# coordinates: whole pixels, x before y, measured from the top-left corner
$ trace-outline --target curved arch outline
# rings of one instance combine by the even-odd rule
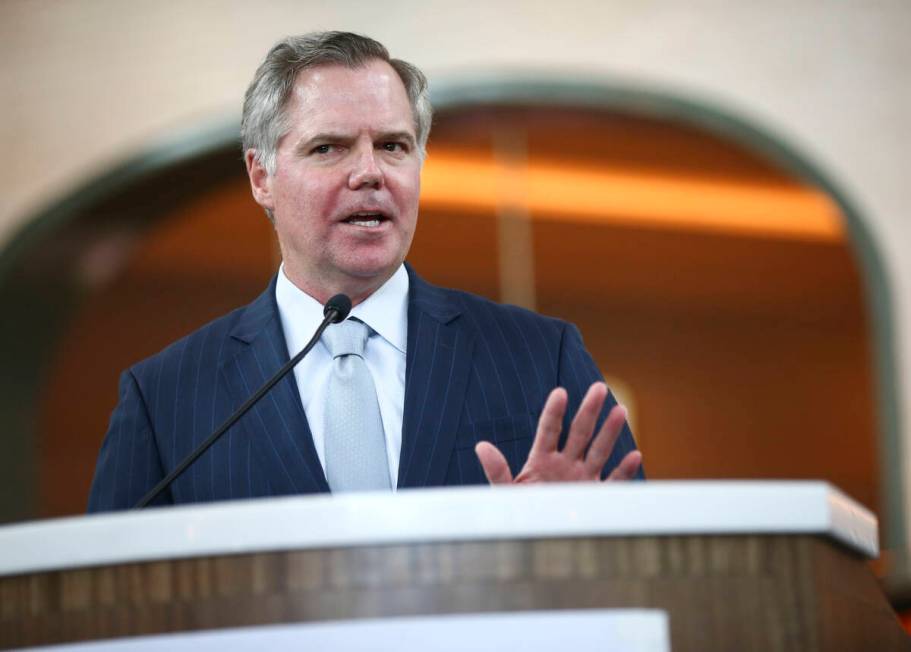
[[[850,245],[858,256],[864,281],[866,301],[872,324],[879,431],[880,493],[887,526],[883,543],[885,548],[904,551],[906,538],[905,483],[902,463],[903,447],[895,350],[894,315],[892,295],[885,266],[874,238],[856,205],[823,166],[787,143],[786,139],[744,112],[693,96],[687,99],[677,94],[599,79],[547,79],[552,73],[531,79],[526,72],[521,75],[485,75],[434,83],[431,96],[435,108],[449,111],[482,105],[517,104],[607,109],[686,123],[730,139],[758,152],[805,182],[826,192],[837,205],[845,219]],[[7,242],[0,257],[0,285],[6,283],[16,262],[60,227],[77,219],[90,207],[139,180],[149,178],[173,166],[234,147],[240,162],[238,122],[234,120],[170,138],[132,157],[109,172],[87,182],[26,221],[23,228]]]

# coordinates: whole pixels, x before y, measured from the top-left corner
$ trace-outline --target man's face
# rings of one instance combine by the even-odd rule
[[[272,211],[287,275],[296,285],[321,301],[333,292],[365,290],[369,294],[391,276],[404,259],[412,240],[417,218],[422,159],[418,151],[413,116],[403,83],[389,64],[376,60],[357,70],[338,65],[325,65],[305,70],[299,75],[285,111],[290,129],[277,148],[275,173],[268,176],[247,152],[247,163],[256,200]]]

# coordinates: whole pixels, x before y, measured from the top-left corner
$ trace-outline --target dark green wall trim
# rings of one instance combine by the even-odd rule
[[[5,245],[0,256],[0,303],[13,318],[0,320],[0,340],[6,344],[3,353],[4,368],[0,380],[0,423],[4,429],[0,443],[0,523],[36,518],[37,471],[40,392],[58,339],[87,293],[75,273],[83,250],[112,231],[137,231],[147,227],[192,188],[206,187],[229,174],[243,173],[236,124],[224,124],[214,128],[177,135],[117,165],[108,172],[81,185],[66,196],[55,200],[29,220]],[[162,177],[182,181],[162,190]]]
[[[743,109],[724,106],[715,100],[651,89],[624,82],[596,79],[558,79],[551,73],[533,77],[526,73],[476,76],[434,82],[431,94],[436,110],[448,112],[481,105],[523,105],[585,107],[661,118],[690,124],[738,142],[830,195],[844,216],[851,245],[858,258],[865,283],[867,304],[871,316],[879,424],[882,507],[887,527],[882,547],[904,551],[906,540],[905,480],[902,467],[903,449],[892,292],[881,252],[859,209],[834,177],[819,163]],[[84,184],[25,222],[25,226],[7,243],[0,257],[0,291],[9,285],[24,260],[67,225],[82,218],[94,208],[143,180],[169,172],[173,167],[213,155],[224,161],[235,155],[237,167],[242,165],[238,144],[238,122],[225,120],[221,125],[173,137],[113,167],[111,171]],[[34,467],[34,450],[29,458],[19,462],[25,467]],[[5,471],[15,460],[0,463],[0,475]],[[22,435],[30,436],[26,418]],[[16,453],[28,456],[26,449]]]
[[[903,469],[902,419],[894,326],[893,295],[881,250],[858,207],[831,173],[783,136],[743,109],[726,106],[714,99],[705,99],[603,80],[529,78],[524,75],[507,77],[486,76],[434,85],[434,106],[441,110],[510,104],[549,106],[586,107],[660,118],[690,124],[738,142],[829,195],[844,217],[850,247],[857,256],[864,282],[867,307],[871,318],[879,431],[880,493],[884,502],[881,508],[885,516],[882,548],[905,551],[907,535],[906,482]]]
[[[23,256],[47,238],[53,238],[57,230],[77,219],[114,196],[142,181],[162,174],[175,166],[193,161],[220,151],[234,143],[237,149],[237,165],[242,165],[238,126],[233,120],[213,127],[209,125],[191,132],[175,134],[114,165],[106,172],[79,185],[63,197],[53,200],[31,217],[25,220],[22,227],[0,250],[0,284]]]

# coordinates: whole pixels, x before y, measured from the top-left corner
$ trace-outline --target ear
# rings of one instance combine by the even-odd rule
[[[245,162],[253,196],[256,202],[265,209],[270,210],[274,210],[274,202],[272,194],[271,183],[272,180],[268,172],[261,162],[257,160],[255,149],[250,149],[245,152]]]

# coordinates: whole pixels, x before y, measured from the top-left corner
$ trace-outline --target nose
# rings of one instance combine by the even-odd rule
[[[349,176],[349,188],[353,190],[364,188],[380,188],[383,184],[383,173],[377,162],[376,153],[372,146],[362,148],[357,153],[354,164]]]

